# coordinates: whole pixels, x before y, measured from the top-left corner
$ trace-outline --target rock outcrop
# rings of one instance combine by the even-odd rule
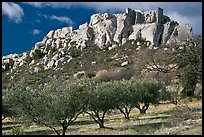
[[[42,59],[41,65],[42,63],[45,69],[56,68],[60,63],[69,62],[73,58],[70,53],[73,48],[80,51],[89,46],[97,46],[101,49],[106,48],[110,50],[115,47],[123,45],[127,40],[136,39],[144,39],[150,43],[149,45],[155,46],[159,46],[163,44],[169,44],[177,42],[181,42],[193,36],[192,27],[188,25],[180,26],[177,22],[173,21],[167,16],[163,14],[163,9],[159,8],[158,9],[149,11],[135,10],[127,8],[126,13],[120,14],[110,14],[106,13],[102,14],[93,14],[90,19],[90,23],[86,23],[79,26],[79,29],[73,31],[72,27],[67,27],[60,29],[52,30],[44,37],[42,41],[36,43],[32,50],[21,54],[20,55],[16,54],[7,55],[2,58],[2,72],[13,68],[14,70],[17,66],[21,66],[29,62],[31,66],[34,64],[33,59]],[[37,69],[34,70],[37,71]]]

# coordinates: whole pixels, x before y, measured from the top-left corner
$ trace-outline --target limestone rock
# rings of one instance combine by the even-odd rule
[[[127,65],[128,63],[128,61],[126,61],[122,63],[121,64],[122,67]]]
[[[128,38],[131,33],[133,32],[132,28],[131,24],[132,26],[131,15],[133,14],[128,14],[129,13],[125,14],[116,14],[117,20],[117,28],[115,33],[114,38],[113,40],[115,41],[120,45],[122,45],[122,42],[124,42],[123,38]]]
[[[114,36],[116,31],[117,25],[117,19],[115,15],[104,13],[106,14],[95,14],[91,16],[91,19],[89,25],[93,30],[95,35],[94,44],[98,45],[101,48],[107,47],[106,46],[111,44],[113,41]]]
[[[47,67],[48,69],[53,67],[54,66],[54,62],[56,61],[52,60],[47,64]]]
[[[163,17],[164,19],[163,14],[163,9],[159,8],[156,10],[146,11],[144,12],[145,20],[146,23],[156,23],[154,22],[161,24],[163,21]]]
[[[72,76],[75,78],[79,78],[83,76],[85,76],[85,71],[80,71],[76,73]]]
[[[171,21],[166,23],[165,22],[164,27],[162,39],[162,44],[165,44],[169,39],[174,30],[174,28],[179,24],[175,23],[177,22]]]
[[[190,25],[186,24],[187,25],[180,25],[175,27],[172,34],[171,34],[170,38],[167,42],[167,44],[176,43],[181,43],[189,38],[193,38],[193,36],[192,27]]]
[[[47,33],[49,34],[45,35],[49,38],[53,38],[54,32],[53,30]]]
[[[129,39],[134,39],[136,40],[137,38],[135,33],[138,33],[136,32],[141,31],[141,38],[142,38],[151,42],[152,44],[157,45],[159,44],[161,35],[162,33],[163,26],[157,23],[153,23],[149,24],[137,24],[132,26],[133,28],[133,32],[129,37]]]
[[[37,67],[35,67],[34,70],[35,73],[39,72],[40,69]]]
[[[105,51],[105,49],[111,50],[116,47],[124,44],[129,40],[136,40],[133,44],[137,46],[136,50],[140,50],[142,43],[140,40],[145,41],[144,45],[148,46],[151,49],[157,49],[161,44],[181,43],[187,39],[193,37],[192,28],[190,25],[179,25],[176,21],[172,21],[169,17],[163,14],[163,9],[159,8],[155,10],[146,11],[127,8],[125,13],[119,14],[114,14],[102,13],[94,14],[90,17],[90,21],[80,25],[78,29],[74,30],[70,27],[65,27],[60,29],[54,30],[49,31],[45,37],[40,41],[35,44],[32,50],[25,52],[21,54],[12,54],[2,57],[2,71],[8,70],[13,68],[13,70],[25,64],[27,59],[29,59],[30,65],[34,63],[33,58],[35,53],[40,53],[40,61],[36,63],[42,64],[45,69],[52,68],[58,69],[59,63],[63,64],[68,63],[73,59],[69,55],[71,46],[75,46],[75,47],[83,52],[83,48],[84,49],[90,46],[97,46],[101,49]],[[84,64],[81,64],[82,68]]]
[[[31,65],[35,63],[35,60],[33,60],[28,64]]]

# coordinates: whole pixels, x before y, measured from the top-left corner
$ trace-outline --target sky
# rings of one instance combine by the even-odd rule
[[[49,31],[59,29],[65,27],[73,27],[74,30],[78,29],[79,25],[83,24],[87,22],[89,23],[91,15],[97,13],[109,13],[113,14],[118,13],[125,13],[126,8],[138,9],[147,10],[153,10],[159,7],[164,10],[164,14],[170,17],[171,19],[176,21],[180,24],[190,24],[193,29],[193,33],[197,35],[202,35],[202,2],[2,2],[2,54],[3,56],[16,53],[19,54],[27,51],[32,49],[37,42],[41,41],[46,36]]]

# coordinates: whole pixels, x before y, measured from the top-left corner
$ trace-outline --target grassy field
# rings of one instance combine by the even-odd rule
[[[140,115],[138,109],[134,109],[130,114],[130,120],[126,120],[122,114],[119,111],[115,110],[109,114],[105,115],[105,124],[106,128],[100,130],[98,126],[88,115],[84,114],[80,115],[73,125],[69,126],[66,133],[68,135],[154,135],[152,134],[167,135],[169,134],[174,135],[181,135],[179,134],[188,135],[202,135],[202,100],[193,99],[192,101],[186,99],[183,100],[177,105],[165,103],[154,106],[150,105],[149,109],[147,110],[147,114]],[[51,134],[55,135],[55,132],[49,128],[36,125],[33,123],[26,125],[20,122],[15,122],[8,118],[2,121],[2,134],[14,134],[20,130],[21,130],[22,134],[27,135],[40,135]],[[56,127],[59,131],[61,127]]]

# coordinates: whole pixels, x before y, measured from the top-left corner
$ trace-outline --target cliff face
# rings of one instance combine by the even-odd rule
[[[102,14],[94,14],[91,16],[90,23],[86,23],[79,26],[79,29],[73,31],[72,27],[67,27],[60,29],[52,30],[44,37],[42,41],[36,43],[34,48],[27,52],[20,54],[13,54],[6,56],[2,57],[2,71],[10,69],[15,69],[19,66],[24,65],[27,61],[31,65],[35,63],[34,58],[42,58],[41,63],[45,66],[44,69],[52,68],[60,63],[68,63],[73,57],[70,53],[74,46],[77,49],[82,50],[90,46],[97,46],[101,49],[111,49],[114,47],[121,46],[129,40],[145,39],[147,41],[153,46],[160,46],[163,44],[169,44],[177,42],[181,43],[182,41],[187,39],[193,36],[192,29],[189,25],[181,26],[175,21],[171,21],[169,17],[163,15],[163,9],[159,8],[155,10],[149,11],[134,10],[127,8],[126,13],[120,14],[110,14],[106,13]]]

